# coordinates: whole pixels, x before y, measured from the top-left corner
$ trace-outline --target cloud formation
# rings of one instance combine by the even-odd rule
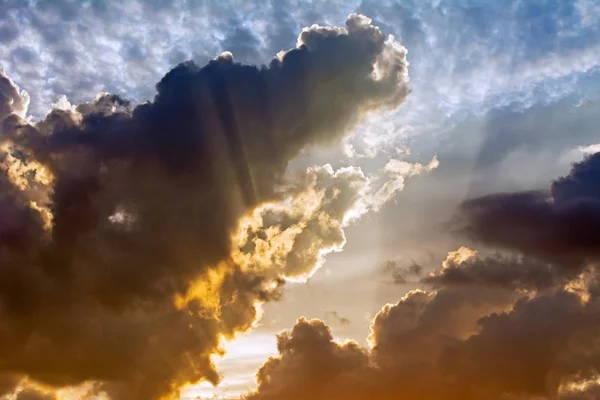
[[[29,97],[27,92],[21,90],[11,79],[7,77],[4,70],[0,68],[0,121],[12,113],[24,117],[29,104]]]
[[[278,335],[279,356],[269,359],[257,373],[258,389],[245,398],[254,400],[315,398],[320,399],[392,399],[400,397],[445,400],[490,399],[494,400],[517,399],[523,400],[587,398],[594,388],[587,383],[597,380],[598,351],[595,340],[600,330],[597,299],[583,301],[577,293],[559,288],[539,295],[511,288],[480,284],[467,285],[442,284],[438,283],[438,292],[411,291],[396,304],[385,306],[374,318],[369,339],[371,347],[365,348],[353,342],[341,343],[335,341],[329,328],[321,321],[300,319],[292,331]]]
[[[600,242],[595,233],[600,227],[600,153],[587,156],[582,162],[574,164],[569,175],[553,181],[550,191],[530,191],[494,194],[469,200],[462,204],[456,222],[469,236],[488,245],[525,253],[553,262],[557,262],[565,267],[578,269],[590,262],[596,261],[600,255]]]
[[[301,173],[287,190],[293,194],[283,203],[268,203],[256,208],[252,214],[241,221],[239,233],[235,236],[237,247],[233,249],[232,259],[245,270],[261,271],[284,276],[292,280],[304,280],[323,264],[325,254],[342,250],[346,242],[344,229],[369,211],[376,211],[404,188],[406,178],[436,169],[440,163],[435,157],[426,165],[396,160],[391,160],[382,170],[372,175],[365,175],[361,169],[356,167],[345,167],[336,171],[328,164],[321,167],[311,167]],[[390,174],[389,164],[397,165]]]
[[[284,278],[310,273],[327,243],[323,230],[331,223],[338,236],[332,243],[339,244],[346,209],[335,204],[353,204],[353,180],[345,180],[347,174],[366,180],[353,168],[334,174],[329,167],[310,169],[301,189],[286,172],[288,164],[303,148],[339,142],[371,110],[396,108],[408,95],[406,51],[393,37],[385,36],[367,17],[351,14],[343,27],[311,26],[300,33],[297,48],[279,54],[266,68],[237,64],[227,52],[200,68],[192,62],[181,63],[157,82],[155,99],[131,109],[127,100],[104,93],[91,102],[73,106],[64,100],[44,119],[33,125],[23,118],[28,98],[6,77],[1,75],[0,190],[0,263],[3,277],[0,287],[0,374],[9,382],[15,373],[49,385],[66,386],[88,381],[100,381],[94,390],[108,394],[112,399],[155,399],[177,395],[182,385],[204,379],[215,383],[220,379],[209,357],[219,351],[219,342],[253,326],[258,314],[257,304],[277,297]],[[301,193],[320,193],[320,213],[306,218],[291,246],[306,249],[272,268],[253,268],[236,260],[236,237],[253,211],[294,204]],[[318,191],[310,184],[319,182],[319,170],[325,179],[339,179],[340,188],[329,182]],[[403,181],[402,171],[393,170],[391,178]],[[245,256],[257,258],[257,250],[244,251]]]
[[[465,287],[478,285],[516,290],[542,290],[556,287],[560,284],[576,278],[577,273],[567,273],[559,266],[530,257],[519,255],[509,255],[497,254],[485,257],[479,257],[475,251],[462,247],[455,252],[451,252],[440,271],[423,278],[420,282],[436,285],[446,286],[448,285]],[[456,257],[457,253],[464,257]]]
[[[300,319],[292,330],[278,335],[278,356],[270,358],[257,373],[258,388],[245,398],[252,400],[305,399],[347,400],[412,398],[444,400],[489,400],[592,399],[598,394],[600,351],[597,338],[600,333],[600,292],[594,224],[598,191],[600,156],[592,155],[574,165],[570,174],[553,182],[551,193],[529,192],[493,195],[467,201],[460,210],[463,229],[473,237],[504,250],[487,256],[465,247],[450,252],[439,270],[421,279],[432,291],[413,290],[395,304],[388,304],[377,314],[372,323],[368,349],[353,342],[338,343],[323,321]]]

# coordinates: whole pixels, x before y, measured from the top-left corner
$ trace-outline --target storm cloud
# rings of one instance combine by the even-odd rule
[[[219,352],[219,341],[252,327],[258,317],[258,304],[278,297],[285,277],[310,273],[321,253],[314,245],[315,257],[271,270],[238,264],[235,238],[244,232],[243,217],[302,192],[289,186],[287,165],[303,148],[340,142],[369,111],[396,108],[408,95],[406,51],[393,37],[385,36],[367,17],[351,14],[343,27],[312,26],[301,31],[296,48],[279,54],[268,66],[259,67],[237,64],[227,52],[201,67],[192,62],[181,63],[157,82],[154,100],[132,108],[127,100],[105,93],[89,103],[73,106],[64,101],[43,120],[33,124],[24,119],[28,99],[8,77],[0,75],[1,158],[0,193],[0,266],[3,278],[0,284],[0,372],[7,382],[18,382],[14,374],[53,386],[67,386],[89,381],[100,382],[93,390],[106,393],[113,399],[155,399],[177,395],[182,385],[204,379],[216,383],[220,379],[209,356]],[[438,165],[409,167],[407,162],[402,171],[387,171],[396,185],[365,207],[376,208],[383,195],[389,196],[401,187],[405,177]],[[343,193],[327,184],[319,193],[346,201]],[[323,235],[308,229],[311,241]],[[345,208],[335,221],[346,222]],[[244,255],[252,258],[252,249],[243,248]]]

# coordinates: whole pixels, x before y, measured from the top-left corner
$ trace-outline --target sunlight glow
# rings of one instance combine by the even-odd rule
[[[226,351],[225,355],[220,358],[215,356],[214,361],[219,372],[223,374],[223,379],[217,388],[206,382],[190,386],[182,393],[182,400],[200,399],[225,399],[239,396],[254,388],[254,375],[267,358],[277,354],[276,333],[260,331],[255,331],[248,334],[241,335],[234,340],[226,343],[222,346]]]

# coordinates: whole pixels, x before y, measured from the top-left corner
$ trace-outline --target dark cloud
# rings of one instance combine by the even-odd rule
[[[514,290],[541,290],[553,288],[577,277],[575,271],[565,270],[557,265],[550,264],[537,259],[520,256],[496,254],[491,256],[483,257],[474,256],[459,260],[450,256],[446,261],[443,269],[438,273],[429,275],[421,280],[422,283],[445,286],[483,286],[504,288]]]
[[[117,399],[157,399],[169,393],[177,394],[183,384],[205,379],[215,383],[220,379],[211,361],[221,339],[250,328],[257,317],[256,303],[277,298],[283,282],[279,274],[240,266],[233,261],[231,243],[240,218],[262,204],[284,197],[286,165],[305,147],[332,143],[341,140],[366,112],[382,107],[394,108],[408,95],[405,49],[387,39],[366,17],[352,14],[343,28],[315,27],[302,31],[298,47],[260,68],[238,64],[227,53],[201,68],[192,62],[181,63],[157,82],[155,99],[130,110],[128,103],[118,96],[102,95],[90,103],[54,110],[43,120],[33,126],[11,112],[23,113],[27,103],[17,87],[2,74],[0,82],[2,173],[0,177],[0,269],[0,371],[19,372],[45,384],[61,386],[90,381],[102,382],[98,389]],[[57,13],[70,13],[68,6],[47,4]]]
[[[574,165],[569,175],[554,181],[549,192],[534,191],[494,194],[465,201],[461,206],[459,215],[456,220],[460,227],[471,237],[489,245],[518,251],[575,268],[581,268],[586,262],[596,260],[600,254],[600,241],[595,233],[600,227],[600,154],[597,153]]]

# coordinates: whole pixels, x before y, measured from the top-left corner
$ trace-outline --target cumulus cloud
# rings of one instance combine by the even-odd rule
[[[330,329],[320,320],[308,320],[301,318],[291,332],[284,332],[277,336],[277,346],[280,356],[269,359],[257,373],[257,378],[259,386],[257,393],[249,395],[247,399],[277,399],[286,398],[290,399],[319,398],[344,398],[351,399],[356,395],[354,382],[359,382],[363,379],[368,383],[368,378],[364,373],[369,371],[369,357],[367,351],[354,342],[339,344],[334,342]],[[331,384],[339,381],[340,385]]]
[[[266,204],[256,208],[252,214],[241,221],[239,232],[236,236],[237,248],[233,249],[232,257],[244,270],[267,271],[285,276],[289,280],[304,280],[323,264],[325,254],[342,250],[346,242],[344,229],[369,212],[376,211],[399,191],[403,189],[405,178],[433,170],[440,164],[435,158],[427,165],[391,160],[383,170],[371,175],[365,175],[359,167],[347,167],[334,171],[330,165],[309,168],[298,176],[294,184],[287,189],[291,195],[283,202]],[[390,175],[388,165],[398,165]]]
[[[27,98],[9,79],[2,76],[0,142],[1,149],[0,202],[0,262],[3,277],[0,287],[0,374],[19,373],[46,385],[65,386],[91,381],[101,382],[95,390],[116,399],[154,399],[177,395],[182,385],[204,379],[215,383],[220,379],[209,357],[220,352],[219,342],[253,326],[259,313],[258,304],[278,297],[284,279],[309,275],[324,253],[343,245],[343,229],[363,190],[369,190],[372,179],[353,167],[334,172],[330,167],[314,167],[299,176],[287,172],[288,163],[306,147],[340,142],[369,111],[396,108],[408,95],[406,50],[361,15],[351,14],[343,27],[311,26],[300,33],[297,47],[281,54],[265,67],[239,65],[227,53],[200,67],[189,61],[176,66],[157,83],[154,100],[133,108],[120,96],[101,94],[93,101],[75,106],[63,100],[42,121],[32,124],[23,119]],[[382,174],[396,182],[373,202],[362,203],[361,214],[401,188],[404,178],[437,166],[399,165]],[[254,262],[269,254],[256,240],[266,240],[291,249],[280,262],[270,265]],[[61,6],[54,11],[71,15],[70,8]]]
[[[99,90],[119,94],[137,102],[153,97],[152,85],[161,78],[164,71],[183,61],[193,59],[201,65],[222,51],[231,50],[243,63],[267,64],[273,55],[294,45],[299,31],[305,26],[318,22],[322,24],[342,20],[354,10],[354,5],[338,4],[336,8],[324,3],[305,0],[291,4],[268,0],[260,10],[252,3],[236,1],[209,2],[181,0],[155,1],[133,0],[125,3],[109,0],[85,0],[73,2],[69,0],[35,1],[5,0],[0,15],[0,64],[34,96],[32,100],[31,111],[36,118],[41,118],[58,96],[65,95],[77,103],[93,97]]]
[[[522,293],[520,288],[479,283],[469,286],[437,281],[437,292],[411,291],[397,303],[385,306],[373,319],[369,339],[370,347],[366,348],[354,343],[338,343],[323,321],[300,319],[292,331],[278,335],[279,355],[269,359],[257,373],[258,389],[244,397],[252,400],[313,398],[318,399],[392,399],[400,397],[443,400],[491,399],[495,400],[518,399],[524,400],[593,398],[599,355],[596,338],[600,330],[598,298],[583,300],[577,293],[559,288],[542,294]]]
[[[343,344],[336,341],[328,327],[321,321],[300,319],[293,330],[279,335],[279,355],[268,360],[257,373],[258,388],[246,396],[250,400],[291,399],[395,399],[399,397],[444,400],[488,399],[492,400],[587,399],[597,398],[599,380],[600,350],[597,339],[600,332],[600,296],[594,223],[598,197],[598,168],[600,157],[593,155],[574,165],[570,174],[555,181],[549,193],[536,192],[508,193],[469,200],[461,208],[461,227],[476,239],[504,250],[484,256],[466,246],[450,252],[440,269],[421,279],[421,283],[431,287],[431,291],[413,290],[395,304],[388,304],[373,318],[368,349],[352,342]],[[320,366],[327,366],[326,372],[319,370]]]
[[[20,89],[6,74],[4,70],[0,68],[0,120],[2,120],[10,114],[13,113],[24,118],[29,104],[29,96],[27,92]]]
[[[441,386],[436,375],[442,374],[443,366],[437,361],[446,341],[452,343],[452,337],[445,338],[441,335],[446,327],[450,332],[454,331],[452,319],[457,317],[461,311],[467,316],[472,313],[467,305],[460,309],[461,304],[466,303],[458,291],[456,299],[446,295],[438,299],[434,293],[416,291],[410,293],[397,304],[387,306],[374,318],[370,338],[372,348],[364,348],[355,342],[339,343],[335,341],[329,328],[321,321],[300,319],[292,331],[278,335],[279,356],[269,359],[257,373],[258,388],[255,392],[248,394],[247,399],[300,399],[304,398],[327,399],[367,399],[371,398],[390,399],[401,396],[429,399],[454,399],[448,390],[450,385]],[[455,312],[452,318],[444,317],[445,305],[451,299]]]
[[[414,67],[411,76],[414,96],[403,112],[365,125],[364,134],[356,135],[352,143],[356,155],[372,155],[382,150],[392,153],[407,136],[443,130],[467,114],[515,106],[521,110],[535,104],[543,104],[574,94],[590,93],[594,97],[597,90],[582,79],[597,72],[598,19],[590,18],[594,9],[574,2],[557,6],[554,0],[537,1],[534,5],[522,1],[509,8],[493,2],[467,4],[453,0],[400,1],[394,0],[378,1],[360,0],[328,2],[308,0],[286,1],[265,0],[261,9],[252,3],[235,0],[213,2],[180,0],[153,2],[138,0],[123,2],[106,0],[58,1],[31,1],[5,0],[0,18],[0,64],[34,96],[30,109],[37,119],[64,93],[77,104],[92,97],[99,91],[118,93],[134,101],[144,101],[153,95],[152,84],[161,78],[163,71],[187,59],[193,59],[202,64],[222,51],[231,50],[237,60],[257,64],[268,63],[272,55],[293,45],[301,28],[315,22],[325,25],[340,20],[354,10],[374,17],[376,23],[395,35],[411,50],[409,57]],[[141,53],[147,62],[139,63]]]
[[[600,152],[600,144],[592,144],[594,145],[582,146],[578,147],[578,150],[583,153],[586,154],[594,154]]]

